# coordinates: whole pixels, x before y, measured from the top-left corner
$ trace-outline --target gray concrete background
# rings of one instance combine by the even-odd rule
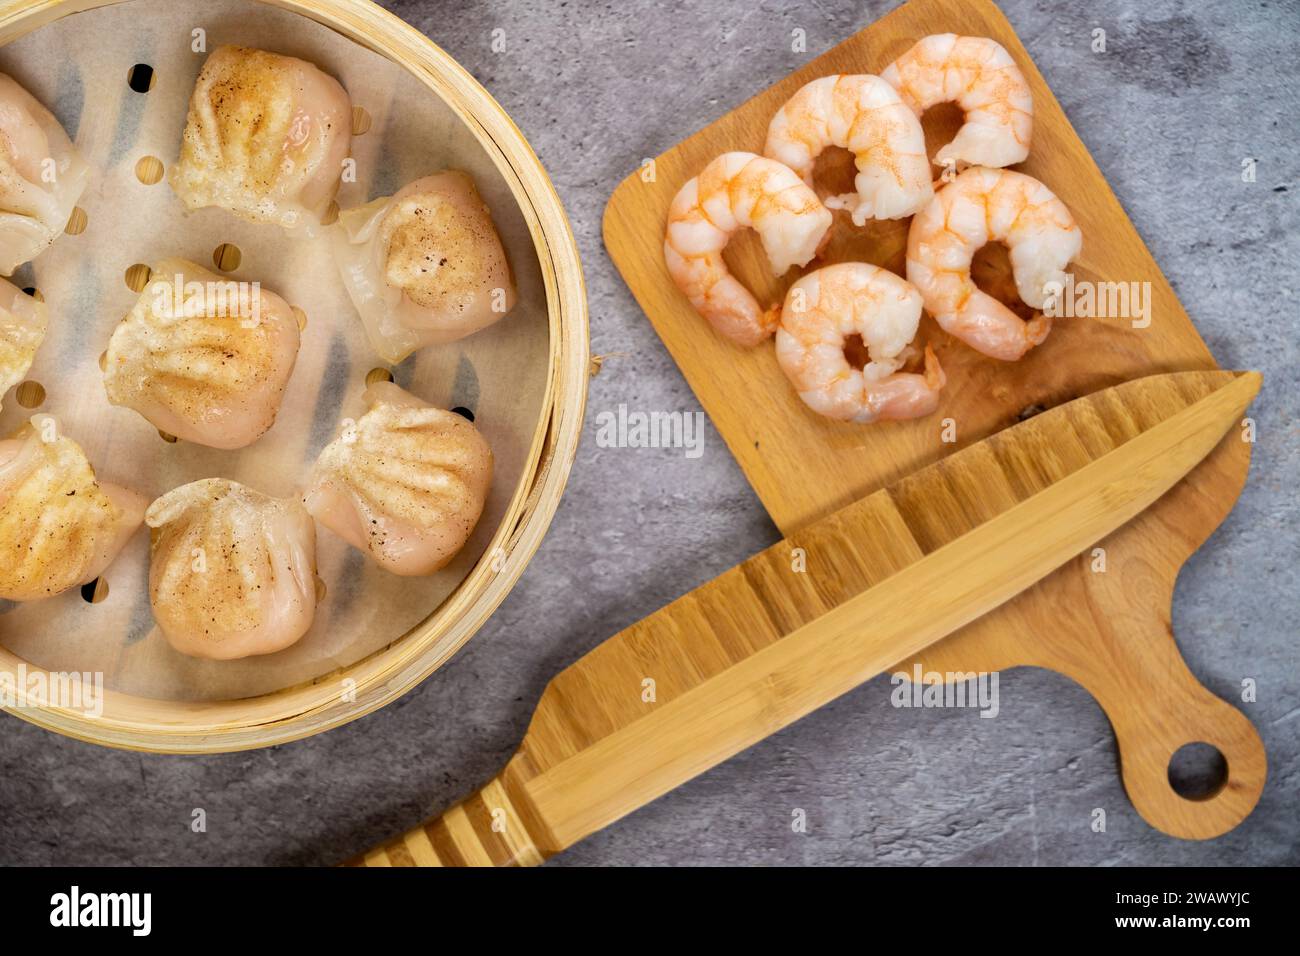
[[[567,852],[555,864],[1251,864],[1300,862],[1297,808],[1300,669],[1297,665],[1300,450],[1297,421],[1298,168],[1296,98],[1300,5],[1288,3],[1066,2],[1008,0],[1003,8],[1222,365],[1264,370],[1265,388],[1253,410],[1260,432],[1249,483],[1232,516],[1184,570],[1175,603],[1175,630],[1191,670],[1215,693],[1235,699],[1243,676],[1259,680],[1259,701],[1245,706],[1269,750],[1270,780],[1256,812],[1233,833],[1203,844],[1177,841],[1152,830],[1133,811],[1118,780],[1114,741],[1104,716],[1083,690],[1053,673],[1023,669],[1002,674],[1000,716],[988,721],[967,710],[894,710],[880,678]],[[697,410],[698,404],[605,255],[598,227],[609,192],[629,171],[897,5],[887,2],[524,3],[390,0],[387,4],[459,59],[509,111],[546,164],[573,221],[587,272],[594,352],[619,354],[592,383],[587,430],[564,503],[538,556],[492,621],[454,660],[397,704],[327,735],[270,750],[198,759],[116,753],[63,739],[5,715],[0,720],[0,862],[36,864],[320,864],[338,861],[418,822],[476,788],[505,764],[548,677],[602,640],[779,537],[711,425],[702,458],[688,461],[679,451],[598,449],[593,416],[620,403],[644,410]],[[808,833],[791,833],[792,808],[808,811]],[[208,832],[190,833],[191,810],[207,810]],[[794,27],[807,32],[807,55],[789,52]],[[1094,27],[1108,31],[1108,53],[1089,50]],[[1107,833],[1088,829],[1094,807],[1108,811]],[[1257,158],[1257,182],[1240,181],[1244,157]],[[495,28],[506,30],[506,53],[489,50]]]

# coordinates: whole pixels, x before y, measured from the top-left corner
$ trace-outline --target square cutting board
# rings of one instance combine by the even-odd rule
[[[778,527],[786,535],[922,467],[1040,410],[1133,378],[1164,372],[1215,369],[1217,365],[1096,165],[1004,16],[989,0],[912,0],[637,170],[617,187],[605,211],[604,232],[607,250]],[[927,314],[919,338],[932,343],[949,378],[939,410],[928,419],[863,426],[827,421],[804,406],[780,370],[770,342],[748,351],[721,339],[693,309],[667,274],[661,254],[667,210],[678,189],[716,156],[728,150],[762,151],[770,118],[803,83],[828,74],[878,73],[924,35],[947,32],[992,37],[1009,51],[1030,83],[1035,109],[1032,154],[1016,168],[1043,181],[1070,207],[1084,234],[1083,251],[1072,267],[1076,280],[1149,283],[1149,326],[1126,317],[1057,319],[1048,341],[1014,364],[988,359],[942,332]],[[1259,736],[1243,714],[1206,690],[1187,669],[1172,637],[1169,609],[1178,569],[1230,511],[1245,481],[1251,445],[1234,431],[1205,462],[1147,512],[1103,542],[1104,566],[1087,553],[1004,606],[897,668],[944,672],[991,671],[1024,664],[1051,668],[1081,683],[1103,707],[1117,735],[1125,787],[1136,808],[1153,827],[1183,838],[1208,838],[1228,831],[1251,811],[1263,787],[1267,767]],[[765,305],[777,301],[800,274],[833,262],[867,261],[903,274],[908,220],[855,226],[838,211],[830,242],[820,258],[779,278],[770,275],[755,235],[739,233],[726,251],[727,263]],[[1181,746],[1199,741],[1218,747],[1228,763],[1227,777],[1215,794],[1191,801],[1175,793],[1168,780],[1168,761]],[[995,247],[977,258],[974,273],[984,287],[1011,301],[1006,253]],[[848,155],[832,150],[818,166],[818,191],[849,191],[852,171]],[[937,108],[923,118],[930,153],[952,137],[962,118],[953,108]],[[935,513],[935,537],[950,535],[977,516]],[[816,574],[817,555],[808,555],[809,573]]]

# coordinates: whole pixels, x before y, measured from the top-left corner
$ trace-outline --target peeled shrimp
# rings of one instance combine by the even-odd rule
[[[918,114],[941,102],[955,102],[965,113],[965,122],[953,140],[938,151],[934,163],[1002,167],[1023,161],[1028,156],[1032,127],[1032,95],[1022,72],[1001,45],[989,38],[943,34],[924,37],[880,74],[898,90],[904,102]]]
[[[911,284],[887,270],[866,263],[852,262],[824,267],[801,278],[792,285],[786,297],[776,338],[776,352],[779,364],[803,400],[811,409],[829,418],[858,423],[922,417],[935,411],[946,379],[932,350],[926,347],[924,375],[898,371],[914,353],[911,343],[916,336],[922,307],[921,296]],[[860,371],[851,365],[844,351],[847,338],[857,334],[868,351],[870,360]]]
[[[811,187],[815,160],[830,145],[852,151],[858,171],[855,181],[856,192],[826,199],[827,207],[850,210],[855,225],[864,225],[867,219],[896,219],[914,215],[932,198],[933,190],[923,131],[917,116],[901,99],[895,89],[880,77],[867,75],[826,76],[806,84],[776,113],[769,126],[764,155],[785,163]]]
[[[665,261],[670,275],[694,307],[718,332],[741,346],[755,346],[775,332],[779,305],[764,311],[749,290],[729,272],[721,254],[732,234],[744,226],[757,230],[775,275],[781,275],[794,265],[804,266],[814,257],[832,222],[832,216],[810,187],[782,163],[746,152],[729,152],[718,157],[679,190],[669,210],[664,249]]]
[[[907,249],[907,278],[920,290],[925,306],[943,329],[984,354],[1007,361],[1017,360],[1049,335],[1052,320],[1040,313],[1027,323],[999,301],[976,287],[970,274],[974,252],[992,240],[1006,244],[1019,297],[1034,309],[1044,309],[1052,285],[1066,283],[1065,268],[1081,251],[1082,235],[1068,208],[1044,185],[1030,176],[1011,171],[972,167],[941,189],[929,206],[912,220]]]

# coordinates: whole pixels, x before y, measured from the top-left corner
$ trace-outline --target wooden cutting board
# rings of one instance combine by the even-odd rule
[[[835,510],[1040,410],[1127,380],[1160,372],[1216,369],[1216,363],[1006,18],[989,0],[912,0],[644,166],[618,186],[605,210],[604,235],[611,256],[780,530],[787,536]],[[771,343],[745,351],[718,337],[674,286],[663,265],[662,246],[667,209],[678,188],[718,154],[730,150],[762,151],[770,116],[806,81],[835,73],[877,73],[926,34],[945,32],[992,37],[1004,46],[1025,72],[1035,101],[1032,155],[1019,169],[1045,182],[1070,207],[1084,234],[1083,251],[1073,267],[1076,280],[1149,283],[1149,326],[1125,317],[1058,319],[1049,339],[1017,364],[989,360],[948,336],[925,316],[920,335],[933,344],[949,379],[938,414],[918,421],[859,426],[829,422],[804,407],[778,367]],[[1104,558],[1085,555],[1009,603],[897,668],[941,672],[990,671],[1025,665],[1046,667],[1072,678],[1092,694],[1109,718],[1117,737],[1124,787],[1148,823],[1173,836],[1204,839],[1234,828],[1259,799],[1267,767],[1259,735],[1239,711],[1205,689],[1188,670],[1175,644],[1170,626],[1172,593],[1179,567],[1228,514],[1245,482],[1251,448],[1245,428],[1228,436],[1210,457],[1157,505],[1102,543]],[[811,268],[839,261],[868,261],[903,273],[908,220],[856,227],[838,212],[831,243]],[[1181,796],[1169,785],[1168,763],[1179,747],[1210,741],[1224,754],[1228,777],[1214,795],[1192,801]],[[802,271],[771,278],[755,236],[745,232],[732,241],[726,260],[765,305],[778,300]],[[995,247],[976,259],[976,280],[1011,303],[1006,253]],[[848,191],[852,167],[846,155],[829,155],[818,171],[819,192]],[[961,115],[940,107],[923,118],[931,154],[955,133]],[[936,534],[959,516],[934,514]]]

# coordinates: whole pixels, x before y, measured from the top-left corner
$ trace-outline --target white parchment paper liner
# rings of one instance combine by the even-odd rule
[[[87,452],[99,475],[153,497],[198,477],[225,476],[277,496],[294,495],[342,417],[361,415],[365,374],[380,366],[336,271],[326,239],[290,240],[276,227],[252,225],[214,208],[187,214],[166,182],[143,186],[134,173],[140,157],[156,156],[170,169],[177,156],[190,93],[206,53],[192,51],[195,29],[204,30],[207,52],[225,43],[251,46],[305,58],[338,78],[373,120],[370,131],[353,140],[358,182],[342,186],[338,199],[344,209],[393,192],[411,180],[448,166],[470,172],[495,216],[519,289],[519,304],[503,321],[461,342],[420,351],[394,369],[395,382],[436,405],[469,407],[495,452],[496,472],[486,511],[467,547],[447,569],[429,578],[400,578],[382,571],[325,529],[318,527],[318,569],[328,591],[311,630],[298,644],[277,654],[231,662],[203,661],[174,652],[154,626],[147,595],[148,533],[143,529],[106,573],[110,596],[91,605],[75,590],[43,602],[0,605],[0,643],[33,665],[52,670],[102,672],[108,688],[166,700],[221,700],[257,695],[316,678],[392,643],[433,611],[469,571],[491,538],[520,479],[541,412],[549,360],[545,292],[530,235],[509,189],[473,136],[445,104],[403,69],[306,18],[247,0],[136,0],[63,18],[0,49],[0,65],[57,115],[95,171],[80,205],[89,217],[85,232],[61,239],[12,279],[20,287],[38,287],[50,308],[50,330],[29,374],[49,395],[37,412],[53,414]],[[165,441],[137,413],[107,404],[98,361],[116,324],[137,298],[123,280],[128,267],[174,254],[211,268],[213,251],[225,241],[239,246],[243,259],[232,278],[263,283],[309,316],[297,363],[275,426],[250,448],[229,452]],[[11,393],[0,416],[0,433],[8,435],[34,412],[20,407]],[[128,70],[139,62],[155,68],[155,87],[144,95],[127,86]]]

